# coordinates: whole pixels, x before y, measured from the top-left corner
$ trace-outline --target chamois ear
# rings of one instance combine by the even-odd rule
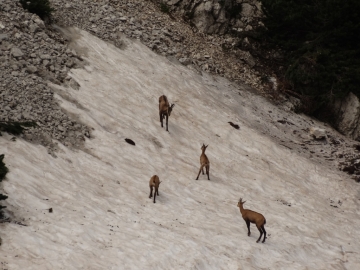
[[[205,148],[206,148],[210,145],[206,145]]]
[[[171,108],[172,108],[176,105],[174,104],[175,103],[171,104]]]

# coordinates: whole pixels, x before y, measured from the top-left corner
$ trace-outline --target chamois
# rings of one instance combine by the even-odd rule
[[[153,175],[150,180],[149,182],[150,192],[149,198],[151,198],[152,197],[153,187],[155,187],[153,203],[156,203],[155,199],[157,194],[159,197],[159,193],[158,189],[161,182],[159,179],[160,178],[156,175]]]
[[[209,160],[206,155],[205,152],[206,148],[207,150],[208,145],[203,144],[201,148],[202,152],[201,156],[200,157],[200,166],[201,164],[198,175],[196,179],[197,181],[198,179],[201,171],[204,176],[204,166],[206,169],[206,173],[208,177],[208,180],[210,180],[209,176],[210,164]]]
[[[170,117],[172,110],[175,105],[176,104],[172,104],[170,105],[165,95],[163,95],[159,97],[159,113],[161,125],[162,128],[163,126],[163,120],[166,116],[166,131],[168,131],[168,118]]]
[[[258,243],[261,239],[263,232],[264,234],[264,238],[262,242],[263,243],[265,242],[266,236],[266,232],[264,226],[266,224],[266,220],[264,216],[261,214],[248,209],[243,209],[243,205],[246,201],[243,202],[241,197],[237,205],[240,209],[242,216],[246,223],[248,230],[248,236],[252,235],[251,234],[250,229],[250,223],[255,223],[257,227],[260,232],[260,236],[256,242]]]

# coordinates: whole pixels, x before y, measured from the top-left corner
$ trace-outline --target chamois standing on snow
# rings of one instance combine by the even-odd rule
[[[241,197],[237,205],[240,209],[242,216],[246,223],[248,230],[248,236],[252,235],[251,234],[250,229],[250,223],[255,223],[257,227],[260,232],[260,236],[256,242],[258,243],[260,241],[263,234],[264,232],[264,238],[262,242],[263,243],[265,242],[266,236],[266,232],[264,226],[266,224],[266,220],[264,216],[261,214],[248,209],[243,209],[243,205],[246,201],[243,202]]]
[[[210,164],[209,160],[206,155],[205,152],[206,148],[207,150],[208,145],[203,144],[201,148],[202,152],[202,153],[200,157],[200,166],[201,164],[198,175],[196,179],[197,181],[198,179],[201,171],[204,176],[204,167],[206,168],[206,172],[208,179],[209,180],[210,180],[209,176]]]
[[[172,110],[175,105],[176,104],[172,104],[170,105],[165,95],[163,95],[159,97],[159,113],[161,125],[162,128],[163,126],[163,120],[166,116],[166,131],[168,131],[168,119],[171,114]]]
[[[152,196],[153,188],[155,188],[154,195],[153,203],[156,203],[155,199],[157,194],[159,197],[159,193],[158,189],[161,182],[159,179],[160,178],[156,175],[153,175],[150,180],[149,182],[150,192],[149,198],[153,197]]]

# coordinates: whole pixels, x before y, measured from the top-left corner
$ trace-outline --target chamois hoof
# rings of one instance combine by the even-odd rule
[[[153,203],[156,203],[154,200]]]
[[[259,240],[257,240],[256,243],[259,243]]]
[[[249,236],[252,234],[249,232],[248,235]]]
[[[152,196],[149,196],[149,198],[152,198]]]

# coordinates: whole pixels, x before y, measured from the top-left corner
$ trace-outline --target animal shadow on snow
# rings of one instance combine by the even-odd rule
[[[206,170],[204,169],[205,174],[203,176],[202,172],[200,173],[199,178],[200,179],[194,181],[205,181],[217,183],[222,183],[221,178],[213,175],[211,173],[211,168],[210,171],[210,180],[207,179]],[[199,168],[196,169],[199,170]]]
[[[170,201],[168,197],[164,192],[161,192],[160,188],[159,190],[159,194],[161,195],[157,195],[156,198],[156,203],[153,203],[153,201],[154,193],[153,195],[150,199],[149,196],[149,191],[147,194],[147,198],[149,201],[149,203],[157,205],[155,204],[164,204],[164,205],[169,203]]]

